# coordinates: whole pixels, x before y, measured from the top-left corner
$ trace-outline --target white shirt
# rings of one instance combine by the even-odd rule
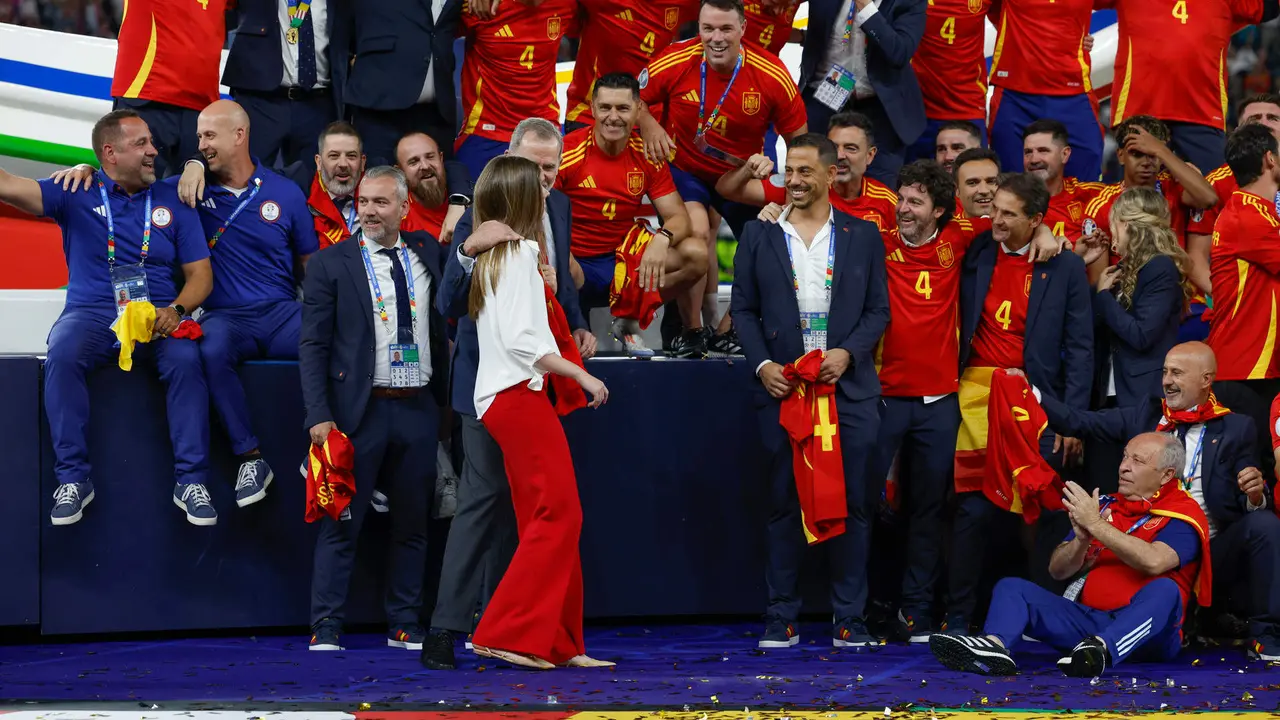
[[[824,63],[811,83],[812,88],[820,87],[833,65],[840,65],[851,73],[855,79],[854,98],[865,98],[874,96],[875,92],[870,83],[867,66],[866,35],[861,29],[864,23],[877,13],[881,0],[874,0],[864,8],[856,13],[850,42],[846,45],[843,36],[846,22],[853,0],[844,0],[836,16]]]
[[[833,210],[829,211],[828,219],[817,232],[811,244],[806,247],[798,232],[788,219],[793,208],[789,206],[780,216],[777,223],[784,233],[789,246],[795,280],[798,285],[797,301],[800,313],[829,313],[830,299],[826,294],[825,283],[833,217]],[[755,372],[759,374],[761,368],[773,360],[766,360],[758,365]]]
[[[431,47],[424,48],[428,58],[428,65],[426,75],[423,86],[418,99],[418,104],[435,101],[436,97],[436,91],[434,77],[434,59]],[[431,0],[431,11],[433,24],[439,18],[446,0]]]
[[[1183,472],[1183,486],[1186,491],[1204,511],[1208,522],[1209,535],[1211,539],[1216,536],[1218,529],[1208,511],[1202,479],[1203,447],[1205,428],[1204,424],[1195,424],[1187,427],[1184,443],[1186,460]]]
[[[309,12],[312,24],[316,59],[316,88],[326,87],[330,84],[327,51],[329,40],[327,32],[327,0],[311,0]],[[290,23],[287,0],[277,0],[283,63],[283,76],[281,82],[281,87],[295,87],[299,86],[298,75],[298,62],[299,44],[290,44],[287,39]]]
[[[479,358],[474,396],[477,420],[482,418],[499,392],[522,383],[527,383],[528,388],[535,391],[542,390],[545,375],[534,366],[546,355],[559,355],[549,324],[543,279],[539,271],[539,249],[536,241],[522,240],[517,251],[509,256],[493,291],[487,295],[484,307],[476,321]]]
[[[383,323],[378,308],[373,283],[369,282],[370,310],[373,316],[375,344],[373,386],[378,387],[391,387],[390,358],[390,345],[397,341],[397,299],[392,270],[392,259],[379,251],[384,247],[376,242],[365,240],[377,281],[382,293],[388,321]],[[405,268],[406,280],[412,282],[418,311],[414,331],[414,338],[419,347],[420,377],[424,387],[429,381],[432,374],[430,351],[429,318],[430,305],[433,300],[431,292],[431,276],[414,251],[408,250],[410,268]],[[403,265],[405,244],[398,238],[393,246]]]
[[[347,196],[347,202],[345,206],[337,199],[340,197],[333,194],[335,193],[329,192],[330,197],[343,220],[349,232],[353,234],[357,232],[360,228],[360,223],[354,196]]]

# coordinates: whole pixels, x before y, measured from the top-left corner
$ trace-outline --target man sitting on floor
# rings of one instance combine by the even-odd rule
[[[1062,597],[1020,578],[1004,578],[995,587],[983,636],[931,635],[931,652],[949,669],[988,675],[1014,675],[1018,670],[1010,652],[1025,634],[1067,654],[1057,665],[1071,677],[1097,677],[1107,668],[1133,657],[1159,661],[1173,658],[1181,649],[1183,620],[1189,595],[1195,592],[1201,605],[1209,605],[1211,580],[1207,519],[1199,506],[1177,483],[1186,462],[1185,449],[1174,435],[1154,432],[1138,435],[1127,444],[1120,470],[1117,497],[1091,495],[1073,481],[1066,484],[1063,503],[1071,519],[1072,531],[1052,555],[1048,571],[1058,581],[1079,575]]]

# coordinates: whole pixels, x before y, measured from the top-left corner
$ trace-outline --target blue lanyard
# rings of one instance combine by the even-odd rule
[[[354,198],[352,198],[348,207],[344,214],[348,232],[354,232],[356,220],[358,216],[356,209],[356,204]]]
[[[824,289],[826,300],[830,302],[833,284],[835,232],[834,216],[832,217],[829,226],[828,254],[826,270],[824,280]],[[800,289],[795,264],[790,235],[784,229],[784,236],[789,259],[791,263],[791,269],[793,277],[793,286],[796,292],[797,300],[799,300]]]
[[[701,73],[699,99],[699,124],[695,137],[702,137],[714,124],[720,113],[722,105],[727,98],[743,64],[743,51],[740,50],[733,72],[719,101],[704,125],[706,92],[707,62],[704,54],[700,69]]]
[[[108,228],[107,243],[108,247],[107,260],[110,267],[115,265],[115,238],[113,214],[104,182],[100,177],[97,182]],[[144,265],[149,253],[149,245],[152,221],[152,190],[148,187],[145,198],[145,212],[143,236],[140,251],[139,265]]]
[[[1190,467],[1193,474],[1197,466],[1201,459],[1205,436],[1207,429],[1202,427],[1202,431],[1198,440],[1197,445],[1192,455]],[[1183,479],[1182,484],[1183,489],[1189,492],[1194,482],[1194,478],[1191,477]]]
[[[214,247],[221,237],[237,218],[240,213],[251,203],[261,189],[262,183],[261,178],[254,178],[254,186],[248,197],[240,203],[240,204],[214,234],[214,235],[208,242],[210,250]]]
[[[1280,191],[1277,191],[1275,198],[1275,207],[1277,215],[1280,216]]]
[[[368,277],[373,289],[380,318],[385,325],[389,325],[390,320],[386,310],[384,298],[380,288],[363,233],[358,236],[358,240]],[[415,334],[417,327],[416,295],[408,249],[401,240],[400,247],[403,257],[403,268],[406,275],[406,282],[409,296],[408,300],[410,309],[411,321]],[[397,302],[401,302],[401,298],[397,298]]]

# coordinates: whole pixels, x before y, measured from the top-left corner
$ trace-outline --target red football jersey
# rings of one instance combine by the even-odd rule
[[[1170,209],[1171,217],[1171,227],[1180,244],[1185,250],[1188,209],[1182,202],[1183,187],[1165,171],[1158,175],[1155,189],[1165,197]],[[1087,234],[1091,222],[1114,239],[1110,225],[1111,207],[1126,187],[1123,182],[1104,186],[1086,207],[1085,214],[1085,222],[1081,234]]]
[[[851,201],[844,200],[833,187],[829,192],[829,200],[836,209],[852,216],[875,224],[882,233],[896,229],[896,208],[898,196],[884,184],[864,175],[859,196]],[[776,185],[766,179],[763,184],[766,203],[774,203],[785,206],[789,201],[785,187]]]
[[[646,159],[643,142],[638,134],[633,134],[625,150],[616,157],[609,156],[596,144],[593,128],[582,128],[565,137],[565,150],[557,179],[557,187],[570,198],[572,209],[571,253],[579,258],[613,254],[631,229],[636,217],[646,217],[653,214],[652,208],[643,203],[644,197],[658,198],[677,192],[668,166],[664,163],[656,165]]]
[[[912,247],[901,240],[897,229],[882,234],[885,247],[891,318],[880,343],[877,364],[883,395],[899,397],[920,397],[946,394],[958,391],[959,324],[959,294],[962,257],[977,234],[970,220],[952,219],[933,241],[918,247]]]
[[[1270,415],[1270,423],[1273,451],[1280,448],[1280,395],[1277,395],[1271,404]],[[1277,490],[1277,497],[1280,497],[1280,490]],[[1280,512],[1280,507],[1277,507],[1277,511]]]
[[[462,104],[465,118],[455,149],[471,134],[501,142],[508,142],[516,125],[525,118],[540,117],[559,125],[560,117],[556,78],[556,64],[563,35],[576,35],[577,0],[547,0],[535,8],[516,1],[500,3],[498,13],[490,20],[479,20],[468,8],[461,18],[467,40],[462,71]]]
[[[1024,364],[1023,351],[1028,305],[1033,273],[1033,266],[1026,255],[1015,255],[1005,252],[1002,247],[996,247],[997,258],[979,322],[972,341],[972,357],[968,364],[973,367],[1022,368]]]
[[[931,120],[972,120],[987,117],[987,70],[984,49],[987,13],[992,0],[931,0],[927,6],[925,31],[912,61],[924,98],[926,116]]]
[[[777,55],[789,39],[797,10],[801,0],[783,0],[779,7],[768,8],[762,0],[745,3],[746,30],[742,40]]]
[[[566,94],[566,120],[592,125],[591,96],[595,80],[610,73],[620,72],[635,76],[648,64],[653,56],[670,45],[680,24],[682,5],[688,5],[687,0],[664,0],[656,2],[637,2],[626,0],[579,0],[583,10],[581,37],[570,84]]]
[[[1100,0],[1098,6],[1111,5],[1117,10],[1118,40],[1112,89],[1112,121],[1114,125],[1134,115],[1150,115],[1166,121],[1188,122],[1224,129],[1228,96],[1226,70],[1227,45],[1235,31],[1262,19],[1263,0]]]
[[[741,67],[714,122],[712,116],[733,74],[722,75],[707,67],[705,104],[700,103],[701,69],[703,65],[703,49],[699,38],[694,38],[670,46],[641,73],[642,100],[655,112],[674,141],[676,149],[672,162],[677,167],[711,184],[735,166],[699,150],[694,141],[699,128],[699,106],[705,107],[703,124],[712,123],[705,135],[706,142],[714,148],[744,160],[763,151],[763,140],[771,124],[780,136],[797,131],[806,124],[806,111],[790,72],[777,56],[743,44]]]
[[[401,221],[401,230],[408,232],[426,231],[432,235],[437,241],[441,241],[442,225],[450,205],[446,202],[434,208],[426,208],[411,195],[408,200],[409,206],[408,215]]]
[[[1019,92],[1044,95],[1075,95],[1091,91],[1090,75],[1091,67],[1089,55],[1083,48],[1084,37],[1088,34],[1094,0],[1065,0],[1046,3],[1042,0],[1002,0],[998,17],[994,18],[998,33],[991,69],[990,83],[995,86]]]
[[[1218,216],[1232,196],[1239,187],[1229,166],[1224,165],[1206,176],[1206,180],[1211,184],[1219,199],[1216,205],[1208,209],[1191,211],[1187,228],[1187,234],[1211,235]]]
[[[225,14],[228,0],[130,0],[121,24],[111,92],[111,96],[159,102],[199,111],[218,99],[221,54],[226,38]]]
[[[1055,236],[1065,237],[1073,243],[1081,237],[1087,205],[1102,192],[1106,185],[1095,182],[1083,182],[1071,177],[1064,178],[1064,188],[1062,192],[1051,197],[1048,211],[1043,222],[1049,226]]]
[[[1280,300],[1280,220],[1275,213],[1273,200],[1236,190],[1220,215],[1214,228],[1210,261],[1211,282],[1216,300],[1214,308],[1208,312],[1210,327],[1207,343],[1214,351],[1218,361],[1217,379],[1231,381],[1280,378],[1275,355],[1278,316],[1277,305]]]

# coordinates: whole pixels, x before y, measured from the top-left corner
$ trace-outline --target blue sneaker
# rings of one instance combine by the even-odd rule
[[[199,483],[191,483],[189,484],[176,484],[173,493],[174,504],[185,511],[187,519],[191,524],[199,526],[212,526],[217,524],[217,513],[212,505],[210,496],[205,486]]]
[[[313,625],[313,633],[308,647],[308,651],[341,651],[345,649],[340,643],[341,623],[331,618],[325,618]]]
[[[83,508],[89,504],[94,498],[94,490],[91,482],[87,481],[81,483],[70,483],[60,484],[54,495],[55,504],[51,512],[51,523],[55,526],[69,525],[78,522],[82,517]]]
[[[837,623],[833,633],[833,647],[864,647],[881,645],[880,641],[870,635],[864,620],[857,618],[847,618]]]
[[[948,614],[940,629],[940,633],[952,636],[968,636],[969,632],[969,620],[966,616],[958,614]]]
[[[273,479],[273,472],[263,458],[257,457],[243,462],[239,467],[235,489],[237,507],[245,507],[261,500],[266,497],[268,487]]]
[[[414,625],[404,625],[392,628],[388,633],[387,642],[388,647],[418,651],[422,650],[426,634],[420,626]]]
[[[768,617],[766,621],[766,629],[758,644],[758,648],[782,648],[794,646],[799,642],[798,632],[794,624],[778,617]]]

